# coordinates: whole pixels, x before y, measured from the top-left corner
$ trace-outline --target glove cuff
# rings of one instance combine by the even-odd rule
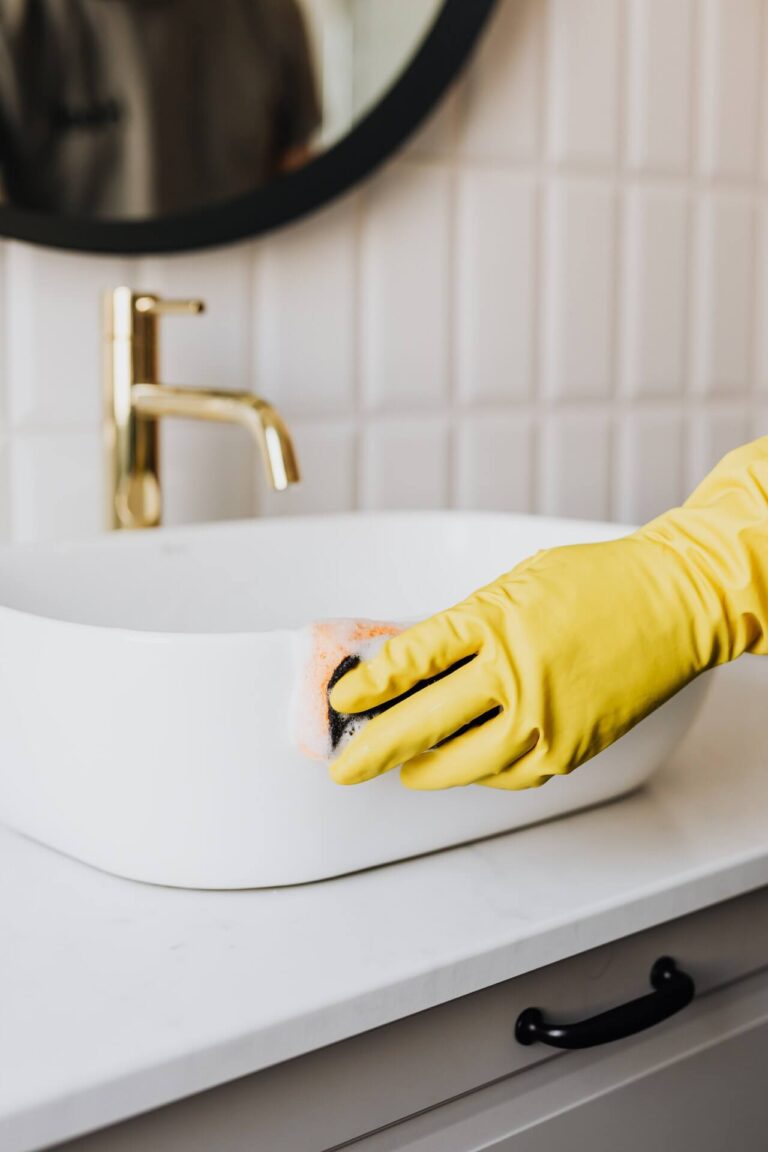
[[[768,654],[768,436],[727,455],[684,504],[646,525],[637,535],[649,543],[666,550],[686,598],[700,670],[735,659],[745,652]]]

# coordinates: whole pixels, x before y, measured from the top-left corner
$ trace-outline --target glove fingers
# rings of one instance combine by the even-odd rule
[[[437,615],[388,640],[377,655],[344,675],[333,688],[329,699],[333,708],[342,713],[355,713],[367,711],[393,700],[414,688],[417,684],[447,670],[462,659],[475,654],[477,647],[462,629],[459,615],[449,611]]]
[[[392,769],[431,748],[498,705],[485,681],[471,664],[426,687],[368,722],[331,766],[331,775],[337,783],[350,784],[363,782]]]
[[[517,759],[508,763],[501,771],[478,780],[477,783],[489,788],[512,791],[539,787],[549,781],[555,775],[561,774],[545,763],[548,758],[548,752],[540,742]],[[549,767],[549,772],[545,771]]]
[[[541,773],[541,768],[525,767],[516,770],[513,766],[497,774],[475,781],[482,786],[499,790],[514,791],[540,787],[552,779],[554,774]]]
[[[401,780],[404,785],[415,790],[434,790],[471,784],[502,770],[517,755],[523,755],[530,746],[530,738],[517,749],[510,741],[509,724],[502,715],[490,721],[478,729],[462,734],[442,747],[419,756],[404,765],[401,772]]]

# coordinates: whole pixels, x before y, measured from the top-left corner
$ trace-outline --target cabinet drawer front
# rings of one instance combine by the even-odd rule
[[[253,1152],[254,1148],[284,1148],[296,1152],[315,1152],[340,1145],[551,1058],[555,1050],[538,1043],[526,1048],[514,1039],[514,1023],[522,1010],[535,1005],[550,1018],[565,1021],[589,1017],[648,992],[650,968],[658,957],[668,954],[695,979],[697,998],[768,965],[768,892],[766,888],[587,952],[226,1085],[66,1145],[70,1152],[135,1152],[136,1147],[151,1147],[154,1152],[190,1152],[215,1147],[218,1152]],[[656,1028],[661,1032],[691,1009]]]
[[[765,1069],[768,1046],[768,969],[706,996],[662,1031],[633,1037],[606,1048],[580,1053],[539,1065],[355,1143],[354,1152],[593,1152],[684,1152],[765,1151],[768,1122]]]

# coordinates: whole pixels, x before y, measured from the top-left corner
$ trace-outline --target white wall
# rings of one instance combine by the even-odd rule
[[[167,321],[164,373],[170,382],[254,388],[279,405],[295,431],[306,479],[302,488],[282,497],[267,494],[247,441],[238,431],[179,424],[167,426],[165,467],[169,521],[265,513],[399,506],[494,507],[641,520],[678,501],[723,451],[768,427],[768,0],[505,0],[468,76],[414,145],[363,190],[279,236],[207,254],[138,261],[69,256],[6,243],[2,249],[0,528],[15,539],[94,533],[101,523],[99,291],[121,282],[175,295],[201,294],[211,306],[205,318]]]

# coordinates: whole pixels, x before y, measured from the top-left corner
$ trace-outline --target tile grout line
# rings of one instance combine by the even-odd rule
[[[448,206],[446,271],[448,287],[445,296],[447,346],[445,351],[446,389],[448,400],[448,419],[446,423],[446,442],[444,450],[446,473],[444,484],[445,507],[457,508],[459,458],[458,423],[455,417],[458,389],[458,345],[462,316],[459,294],[460,262],[460,237],[459,190],[460,168],[458,152],[459,120],[465,106],[466,89],[461,85],[454,95],[455,105],[451,110],[450,125],[450,143],[446,166],[448,177]]]
[[[353,235],[352,314],[351,318],[353,347],[352,356],[352,411],[353,445],[351,486],[352,490],[350,494],[352,508],[358,510],[362,509],[364,434],[365,423],[363,418],[364,404],[363,391],[365,326],[363,302],[363,285],[364,233],[368,203],[368,185],[356,192],[353,204]]]
[[[687,157],[686,226],[685,307],[682,375],[683,397],[690,402],[697,399],[696,376],[699,360],[697,352],[697,337],[700,330],[701,289],[700,270],[700,254],[701,204],[692,191],[699,162],[699,148],[701,112],[700,89],[703,62],[701,58],[703,33],[699,0],[691,0],[691,36],[689,64],[689,91]],[[681,463],[685,484],[690,484],[695,453],[692,441],[695,434],[689,420],[684,426],[682,434],[683,457]]]
[[[750,307],[748,339],[747,400],[752,403],[758,391],[758,378],[760,362],[758,343],[760,327],[758,310],[762,302],[761,298],[765,283],[765,274],[759,274],[759,256],[761,251],[762,229],[762,205],[753,205],[751,211],[751,238],[750,253],[751,265],[749,270],[750,292]],[[758,177],[762,170],[762,135],[765,125],[764,89],[765,85],[765,71],[764,44],[768,23],[765,0],[759,4],[757,47],[757,87],[759,95],[753,143],[754,170]]]
[[[619,447],[610,414],[615,413],[617,398],[625,392],[625,326],[628,303],[628,286],[626,282],[627,238],[625,234],[629,196],[613,190],[613,231],[614,249],[612,265],[612,280],[608,394],[605,399],[609,422],[609,440],[607,448],[608,491],[605,495],[605,506],[610,517],[615,518],[617,513],[617,494],[621,485]],[[617,27],[617,38],[615,46],[617,87],[616,100],[617,109],[614,146],[615,150],[615,174],[618,179],[627,169],[626,149],[628,136],[629,99],[628,95],[629,75],[628,14],[625,0],[621,0],[618,8]]]
[[[530,457],[528,464],[528,492],[527,506],[530,512],[539,511],[543,505],[546,485],[544,478],[544,407],[543,352],[545,307],[544,298],[549,279],[545,264],[546,254],[545,231],[549,218],[548,190],[542,174],[549,146],[548,130],[549,120],[549,63],[551,0],[545,0],[544,11],[537,30],[536,136],[534,152],[535,170],[533,181],[534,197],[534,233],[530,274],[531,312],[531,358],[527,391],[536,408],[536,416],[531,418],[529,429]]]

